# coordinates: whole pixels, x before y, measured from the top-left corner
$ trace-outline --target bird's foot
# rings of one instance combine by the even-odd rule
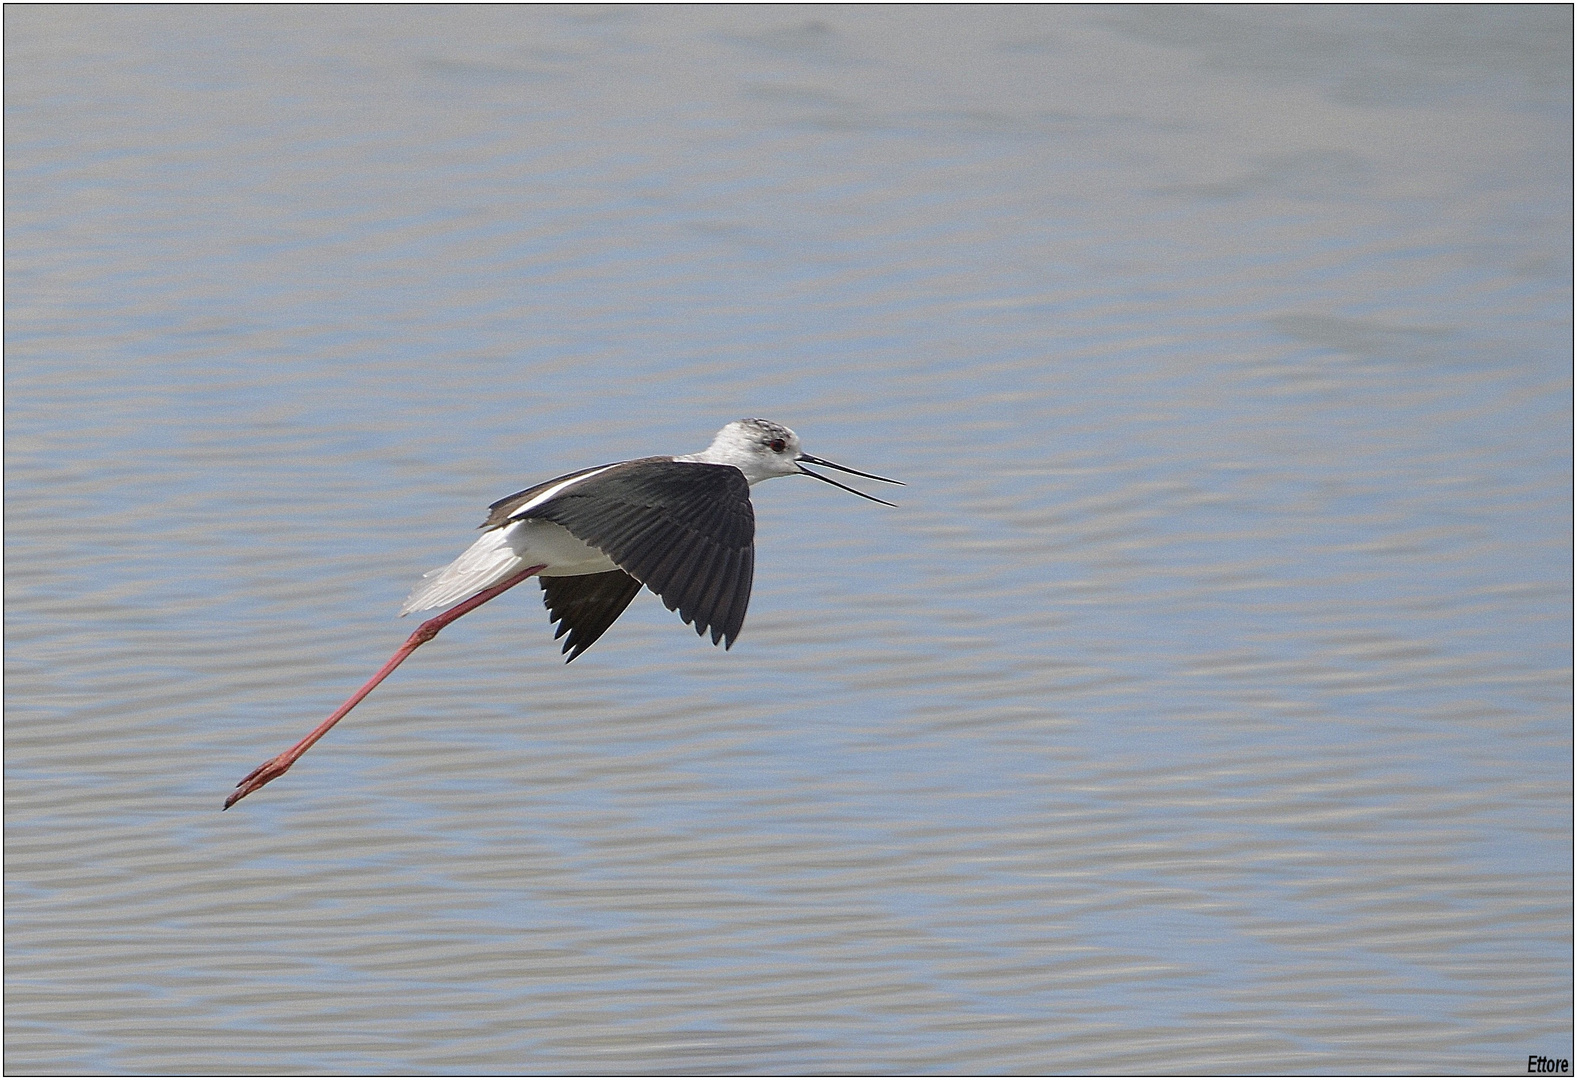
[[[282,754],[266,762],[255,769],[240,781],[236,788],[224,802],[223,809],[227,810],[237,802],[285,773],[293,763],[293,759],[285,760],[289,755]]]

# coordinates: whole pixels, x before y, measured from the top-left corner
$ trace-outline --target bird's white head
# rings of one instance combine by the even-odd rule
[[[729,423],[720,431],[705,451],[676,459],[712,464],[729,465],[738,468],[752,485],[771,477],[801,474],[811,476],[871,500],[893,505],[806,469],[802,463],[809,463],[897,485],[901,482],[861,472],[802,453],[798,435],[787,427],[759,418],[746,418]]]
[[[714,464],[732,465],[739,469],[752,485],[768,478],[794,474],[800,471],[797,461],[800,451],[800,438],[790,429],[763,419],[749,418],[731,422],[718,432],[711,444],[705,451],[682,459]]]

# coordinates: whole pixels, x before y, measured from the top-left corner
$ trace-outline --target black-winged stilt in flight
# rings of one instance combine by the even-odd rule
[[[537,574],[557,637],[566,635],[567,663],[591,646],[617,619],[644,584],[697,630],[730,648],[743,625],[753,579],[754,521],[749,486],[776,476],[805,474],[884,505],[893,505],[803,467],[808,463],[888,483],[902,483],[804,454],[792,429],[753,417],[726,424],[704,452],[677,457],[647,457],[573,472],[494,502],[480,538],[450,565],[431,572],[405,603],[401,614],[455,605],[421,625],[383,667],[339,709],[300,742],[247,775],[224,802],[225,809],[282,774],[407,657],[454,620]]]

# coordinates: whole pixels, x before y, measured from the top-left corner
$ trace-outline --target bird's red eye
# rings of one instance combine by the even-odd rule
[[[773,439],[768,444],[769,448],[775,452],[782,453],[786,448],[786,441],[782,439]]]

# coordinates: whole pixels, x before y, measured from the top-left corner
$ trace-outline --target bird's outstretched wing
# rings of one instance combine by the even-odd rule
[[[616,621],[640,590],[642,584],[620,569],[601,573],[564,577],[539,577],[551,621],[558,625],[554,639],[568,635],[563,648],[568,664],[588,648]]]
[[[586,472],[547,497],[521,498],[514,513],[503,511],[509,521],[529,517],[556,522],[582,541],[606,553],[624,573],[647,586],[701,634],[710,631],[714,645],[723,639],[730,648],[742,627],[752,586],[754,519],[745,475],[733,466],[676,461],[669,458],[646,458]]]

